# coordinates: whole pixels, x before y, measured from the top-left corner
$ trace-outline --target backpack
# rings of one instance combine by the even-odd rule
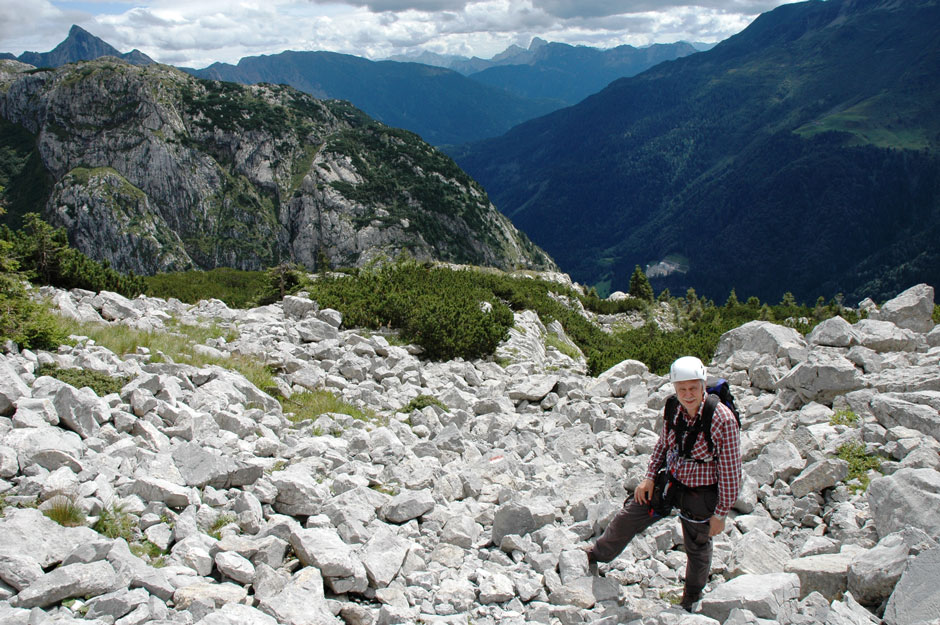
[[[673,394],[667,398],[664,410],[664,422],[668,431],[672,429],[676,429],[676,439],[680,457],[702,463],[707,462],[700,459],[692,458],[691,453],[699,432],[703,433],[710,453],[714,454],[714,444],[711,437],[711,426],[713,415],[718,403],[722,403],[731,410],[740,428],[741,423],[739,411],[735,404],[728,381],[722,378],[714,385],[706,388],[706,397],[701,417],[691,429],[687,429],[685,419],[674,419],[679,404],[677,396]]]

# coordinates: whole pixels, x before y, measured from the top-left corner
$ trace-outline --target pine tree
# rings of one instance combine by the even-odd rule
[[[647,277],[639,265],[636,265],[633,273],[630,279],[629,294],[639,299],[649,302],[654,301],[654,292],[650,283]]]
[[[734,288],[732,288],[728,298],[725,303],[725,307],[730,309],[739,306],[739,301],[736,295],[736,292]]]

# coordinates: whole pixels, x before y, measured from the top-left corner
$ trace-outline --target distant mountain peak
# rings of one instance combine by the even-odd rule
[[[21,62],[26,63],[39,67],[56,67],[77,61],[92,60],[105,56],[112,56],[123,59],[135,65],[145,65],[155,63],[148,56],[137,50],[124,54],[100,38],[79,26],[73,23],[66,38],[51,51],[43,53],[28,51],[16,58]]]

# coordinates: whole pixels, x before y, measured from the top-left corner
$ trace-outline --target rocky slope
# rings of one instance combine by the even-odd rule
[[[5,145],[17,157],[3,161],[22,168],[3,174],[13,182],[3,192],[12,214],[41,210],[47,220],[68,230],[70,242],[92,258],[106,260],[120,270],[140,273],[224,266],[253,270],[291,260],[313,270],[320,256],[336,267],[362,264],[379,255],[395,256],[404,249],[416,257],[485,265],[547,267],[554,264],[496,211],[480,188],[449,159],[411,133],[380,125],[346,103],[318,100],[287,87],[270,85],[244,86],[197,79],[163,65],[134,66],[110,57],[41,71],[12,61],[0,61],[0,117],[6,120],[2,137],[13,137],[17,128],[26,129],[36,139]],[[19,201],[29,188],[33,202]],[[50,188],[41,190],[43,175]]]
[[[584,377],[582,363],[545,346],[546,328],[530,313],[518,313],[516,328],[497,354],[510,362],[426,362],[384,339],[343,327],[340,315],[299,296],[253,310],[230,310],[217,300],[188,305],[144,297],[131,301],[109,293],[44,291],[67,316],[147,329],[170,323],[218,324],[238,331],[238,339],[210,341],[197,349],[217,356],[250,355],[270,363],[283,394],[326,388],[377,415],[363,420],[335,413],[295,424],[272,397],[225,367],[159,362],[145,350],[119,355],[85,340],[54,353],[9,352],[0,359],[0,485],[5,507],[0,527],[0,621],[12,625],[48,623],[187,624],[463,623],[802,624],[850,625],[935,623],[940,604],[940,526],[935,512],[940,501],[940,331],[931,320],[934,290],[920,284],[855,324],[830,319],[806,338],[786,327],[755,321],[724,335],[709,371],[729,377],[743,413],[744,486],[725,533],[717,538],[712,578],[697,616],[679,612],[668,599],[681,586],[685,560],[675,517],[660,522],[615,560],[593,572],[579,546],[599,533],[645,469],[669,383],[636,361],[625,361],[597,378]],[[84,527],[62,528],[41,514],[67,497],[92,517],[117,509],[128,515],[137,538],[156,545],[149,554]],[[121,391],[104,397],[36,373],[39,365],[52,363],[126,377]],[[887,458],[866,492],[853,492],[845,482],[847,467],[833,452],[847,442]],[[444,402],[406,415],[395,411],[421,394]],[[857,423],[833,424],[834,410],[857,413]]]

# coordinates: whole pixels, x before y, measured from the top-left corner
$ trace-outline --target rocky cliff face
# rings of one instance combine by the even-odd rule
[[[70,241],[90,257],[109,260],[116,268],[140,273],[225,266],[254,270],[289,260],[314,269],[319,256],[334,266],[360,265],[379,255],[394,256],[406,249],[415,257],[496,266],[553,267],[553,262],[497,212],[481,189],[450,160],[412,134],[382,126],[346,103],[319,100],[287,87],[270,85],[244,86],[195,79],[166,65],[134,66],[113,58],[105,58],[43,71],[12,61],[0,61],[0,116],[36,135],[37,154],[55,182],[41,211],[49,222],[68,229]]]

